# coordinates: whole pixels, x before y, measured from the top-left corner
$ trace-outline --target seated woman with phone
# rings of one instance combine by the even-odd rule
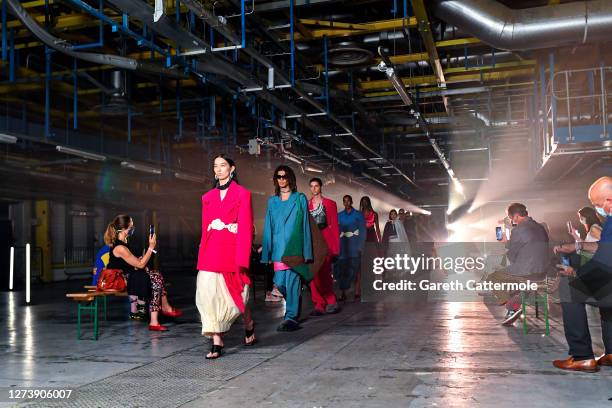
[[[149,331],[167,331],[168,327],[160,325],[158,318],[159,312],[164,316],[175,317],[182,315],[181,311],[172,307],[168,301],[163,276],[158,270],[148,269],[147,265],[153,253],[155,253],[156,237],[153,227],[150,228],[149,240],[149,247],[143,256],[139,258],[133,255],[128,245],[128,240],[135,232],[133,219],[127,215],[118,215],[107,227],[104,237],[105,243],[110,247],[108,269],[120,269],[127,277],[127,285],[132,305],[132,312],[129,317],[138,320],[144,320],[145,314],[145,306],[147,299],[149,303],[150,320]]]

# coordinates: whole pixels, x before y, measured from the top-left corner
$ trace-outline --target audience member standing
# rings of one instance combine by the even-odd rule
[[[563,245],[560,249],[564,252],[569,252],[573,246],[574,250],[594,252],[593,256],[587,263],[576,269],[572,266],[558,265],[560,269],[560,274],[570,279],[563,279],[560,287],[565,293],[561,300],[565,335],[569,348],[569,358],[564,360],[554,360],[553,365],[559,369],[593,372],[598,370],[600,365],[612,366],[612,282],[612,177],[602,177],[593,183],[590,188],[588,194],[589,199],[596,209],[597,213],[606,220],[598,242],[581,242]],[[604,347],[604,354],[595,360],[594,356],[585,305],[586,301],[599,307]]]

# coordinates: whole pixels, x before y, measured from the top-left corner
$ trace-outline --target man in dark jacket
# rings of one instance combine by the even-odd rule
[[[507,215],[514,227],[506,244],[507,251],[506,256],[510,264],[503,270],[499,270],[488,276],[487,281],[495,283],[525,282],[529,279],[531,282],[543,279],[550,264],[549,241],[548,234],[543,226],[529,216],[526,206],[520,203],[513,203],[507,209]],[[495,291],[495,295],[499,300],[501,304],[506,304],[507,314],[502,324],[510,325],[520,317],[521,311],[519,294],[515,292]]]
[[[576,268],[564,265],[558,265],[559,274],[563,276],[559,289],[561,300],[565,336],[568,344],[570,357],[564,360],[556,360],[552,363],[557,368],[567,370],[593,372],[598,371],[600,366],[612,366],[612,177],[607,176],[599,179],[593,183],[588,193],[589,199],[600,216],[606,220],[599,242],[581,242],[561,245],[555,248],[555,252],[573,253],[579,251],[584,251],[594,253],[593,257],[587,262]],[[587,320],[586,303],[591,304],[599,308],[604,348],[604,353],[599,358],[595,359]]]

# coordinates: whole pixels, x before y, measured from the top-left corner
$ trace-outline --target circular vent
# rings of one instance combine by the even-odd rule
[[[330,65],[345,67],[349,67],[363,65],[370,63],[372,60],[373,54],[369,50],[357,47],[358,46],[342,46],[336,48],[330,49],[328,59]]]

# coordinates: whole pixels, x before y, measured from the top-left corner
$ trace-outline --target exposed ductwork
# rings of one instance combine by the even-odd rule
[[[612,0],[592,0],[523,9],[512,9],[494,0],[432,0],[435,16],[454,25],[496,48],[514,51],[575,45],[608,40],[612,37]]]
[[[13,13],[33,34],[36,37],[49,47],[72,57],[98,64],[107,65],[111,65],[122,69],[133,70],[140,70],[146,72],[166,75],[172,77],[176,77],[178,73],[174,70],[168,69],[150,62],[144,62],[129,58],[116,55],[75,51],[72,45],[67,45],[65,41],[58,38],[52,35],[43,28],[27,13],[18,0],[7,0],[7,4]]]

